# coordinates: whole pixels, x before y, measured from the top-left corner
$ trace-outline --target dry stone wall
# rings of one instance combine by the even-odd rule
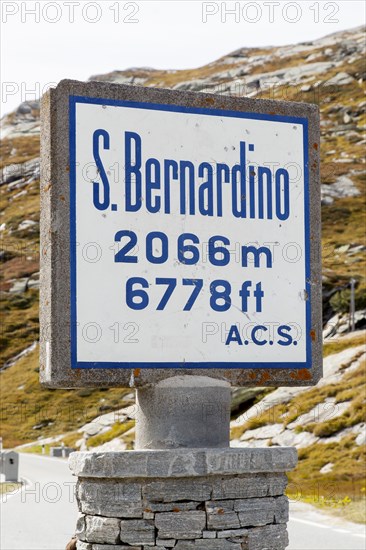
[[[288,501],[284,493],[287,483],[285,471],[294,468],[296,461],[296,450],[282,449],[203,449],[170,451],[143,451],[112,453],[73,453],[70,460],[71,468],[78,477],[77,498],[80,513],[77,526],[78,550],[106,550],[117,549],[147,550],[151,549],[204,550],[284,550],[288,544],[286,525],[288,518]]]

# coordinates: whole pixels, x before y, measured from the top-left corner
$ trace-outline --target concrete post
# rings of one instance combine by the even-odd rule
[[[166,449],[189,448],[216,448],[229,447],[230,435],[230,421],[231,389],[229,383],[203,376],[175,376],[157,384],[142,388],[137,390],[136,437],[135,449]]]

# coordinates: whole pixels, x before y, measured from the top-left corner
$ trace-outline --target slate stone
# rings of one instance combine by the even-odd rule
[[[125,483],[106,480],[100,481],[91,481],[81,480],[78,484],[77,492],[79,500],[81,504],[81,511],[87,514],[94,515],[99,515],[109,517],[113,517],[142,518],[141,484],[132,482]]]
[[[218,529],[216,530],[225,529],[235,529],[241,526],[238,516],[237,512],[224,512],[222,513],[216,513],[208,514],[207,519],[207,527],[210,529]]]
[[[241,527],[254,526],[258,526],[276,523],[286,523],[288,520],[288,500],[286,496],[275,498],[256,498],[244,500],[239,500],[235,502],[234,507],[238,514]]]
[[[205,505],[207,516],[207,525],[208,529],[213,529],[217,530],[222,529],[231,529],[240,528],[240,524],[239,520],[238,515],[234,510],[234,501],[230,500],[228,501],[210,501],[205,503]]]
[[[158,533],[159,538],[187,539],[200,538],[202,537],[202,533],[206,526],[206,515],[204,511],[183,511],[185,512],[160,513],[155,516],[155,523]]]
[[[245,448],[240,449],[230,448],[221,448],[219,449],[186,449],[162,450],[126,451],[99,453],[81,452],[71,453],[69,460],[69,466],[73,473],[79,477],[108,478],[158,478],[198,477],[216,474],[221,475],[285,472],[293,469],[297,463],[297,453],[295,448],[259,448],[255,449]]]
[[[107,545],[93,544],[91,547],[92,550],[138,550],[142,550],[142,546],[119,545],[118,546],[112,545]]]
[[[120,530],[120,540],[125,543],[137,545],[140,544],[148,544],[150,543],[155,544],[155,531],[154,522],[150,520],[141,519],[139,520],[122,520],[120,523],[121,532]]]
[[[166,451],[131,452],[127,458],[125,453],[90,453],[88,457],[82,452],[84,473],[79,479],[76,493],[81,514],[78,519],[76,533],[83,544],[80,550],[108,550],[113,547],[144,550],[177,548],[181,550],[283,550],[287,543],[288,499],[283,494],[287,484],[287,477],[282,471],[286,460],[296,459],[296,451],[285,449],[283,454],[268,448],[264,454],[262,449],[246,449],[244,453],[227,453],[226,458],[220,449],[214,451],[203,449],[197,450],[188,449],[184,452],[179,451],[179,467],[172,470],[180,476],[159,478],[132,476],[120,477],[119,470],[122,464],[132,467],[131,458],[137,455],[138,465],[134,471],[148,470],[147,466],[149,462],[155,466],[160,455],[162,459],[161,472],[177,463],[168,457]],[[106,459],[113,478],[92,477],[98,463],[102,466]],[[206,475],[189,475],[186,471],[205,471]],[[156,454],[151,462],[149,457],[152,453]],[[269,464],[264,465],[264,458],[269,459]],[[261,468],[272,471],[256,472]],[[125,455],[118,460],[117,454]],[[173,456],[177,451],[167,452]],[[215,474],[215,470],[226,473]],[[244,470],[253,468],[254,472]]]
[[[283,523],[287,523],[289,520],[289,501],[286,495],[281,497],[275,499],[275,519],[274,523],[279,524]]]
[[[176,544],[176,540],[174,539],[161,539],[157,538],[156,541],[156,546],[160,548],[161,550],[161,547],[169,548],[173,548],[175,545]]]
[[[119,541],[120,527],[120,523],[118,519],[114,518],[107,518],[96,516],[86,516],[86,542],[115,544]]]
[[[220,531],[217,534],[217,538],[222,539],[230,538],[230,539],[234,538],[234,539],[238,538],[238,542],[240,537],[241,541],[245,541],[248,535],[248,530],[246,529],[241,528],[239,529],[232,529]]]
[[[187,478],[183,479],[168,479],[161,481],[154,481],[142,486],[142,492],[143,498],[150,502],[174,502],[179,503],[180,500],[185,500],[201,502],[210,499],[212,491],[212,487],[210,481],[206,478],[200,479],[194,478],[192,479]]]
[[[231,499],[233,500],[214,500],[205,502],[205,508],[207,513],[217,512],[217,510],[220,510],[220,513],[228,511],[234,511],[235,500]]]
[[[216,531],[214,531],[204,530],[202,534],[202,538],[205,539],[213,539],[217,538],[217,534]]]
[[[203,539],[196,541],[178,541],[176,547],[175,545],[175,550],[247,550],[241,543],[222,540],[215,540]]]
[[[198,501],[189,502],[189,501],[176,502],[160,503],[161,502],[143,501],[144,518],[147,511],[154,513],[159,512],[176,512],[183,511],[196,510],[199,505]],[[151,519],[150,517],[145,519]]]
[[[79,513],[78,516],[76,525],[75,534],[80,541],[85,541],[86,539],[86,526],[85,517],[84,515]]]
[[[213,482],[213,486],[212,499],[250,498],[271,496],[282,495],[286,488],[288,482],[285,474],[258,474],[251,476],[242,476],[222,477],[216,478]]]
[[[285,550],[289,543],[287,530],[285,525],[269,525],[267,526],[254,528],[248,530],[248,546],[247,550]]]

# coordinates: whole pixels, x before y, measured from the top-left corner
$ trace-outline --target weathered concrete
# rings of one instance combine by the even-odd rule
[[[231,389],[229,383],[202,376],[176,376],[160,382],[153,386],[137,389],[136,440],[135,449],[200,448],[212,448],[229,447],[230,433],[230,421]]]

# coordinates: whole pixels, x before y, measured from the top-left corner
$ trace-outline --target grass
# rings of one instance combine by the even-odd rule
[[[2,328],[2,332],[0,338],[0,361],[4,363],[28,347],[38,339],[39,326],[38,309],[38,291],[30,289],[27,292],[19,294],[10,294],[0,293],[0,314],[2,318],[6,320]]]
[[[342,498],[339,494],[338,497],[312,494],[299,496],[298,493],[287,492],[289,499],[296,501],[300,500],[305,503],[310,504],[323,511],[329,514],[340,517],[345,520],[356,523],[365,524],[366,522],[366,498],[362,493],[353,499],[346,494]],[[364,490],[364,486],[361,490]]]
[[[122,408],[132,403],[126,400],[126,396],[131,393],[131,389],[114,388],[110,389],[89,389],[86,397],[83,390],[53,390],[40,387],[38,370],[39,366],[38,349],[28,355],[22,358],[10,368],[0,373],[1,393],[1,429],[0,434],[3,438],[4,446],[9,448],[34,441],[38,438],[44,438],[72,432],[101,414]],[[65,437],[64,444],[68,443]]]
[[[125,422],[120,423],[120,422],[114,424],[110,429],[105,432],[101,434],[90,437],[87,441],[88,448],[98,446],[110,441],[113,439],[122,435],[126,432],[131,429],[135,426],[135,420],[130,420]]]
[[[147,86],[171,88],[181,83],[193,80],[199,80],[214,76],[216,74],[225,71],[229,72],[232,67],[238,68],[233,64],[225,64],[221,65],[206,65],[206,66],[194,69],[185,69],[172,72],[166,71],[154,71],[148,78],[146,84]]]
[[[365,345],[366,341],[366,337],[364,331],[362,333],[356,336],[352,336],[339,338],[330,340],[325,342],[323,346],[323,358],[333,354],[339,353],[350,347],[353,347],[361,345]]]
[[[134,430],[129,430],[131,431],[126,432],[124,436],[123,435],[123,440],[126,445],[126,450],[132,450],[134,449],[135,439],[135,434]]]
[[[40,139],[39,135],[31,135],[29,136],[24,136],[11,139],[2,139],[0,145],[0,168],[13,164],[22,163],[35,158],[39,157]],[[12,151],[16,153],[11,154]]]
[[[349,400],[350,404],[349,409],[340,417],[331,420],[332,411],[336,412],[336,403],[333,409],[329,407],[329,418],[323,422],[315,422],[299,428],[302,430],[311,431],[317,436],[322,437],[329,436],[344,428],[349,427],[363,421],[366,414],[366,406],[364,399],[366,388],[365,361],[356,370],[345,375],[340,382],[320,387],[315,387],[300,394],[288,403],[282,403],[275,405],[257,416],[249,419],[245,424],[232,428],[231,437],[237,440],[245,431],[255,429],[270,424],[281,423],[285,426],[293,422],[301,415],[307,413],[330,397],[335,397],[337,403]]]
[[[349,405],[346,411],[340,416],[336,418],[331,419],[332,408],[329,409],[330,415],[328,419],[322,422],[318,421],[308,425],[304,428],[318,437],[328,437],[342,430],[360,423],[364,422],[366,417],[366,402],[365,398],[366,392],[366,375],[365,362],[363,362],[358,369],[343,376],[341,382],[321,388],[327,391],[327,397],[335,397],[334,413],[336,412],[338,403],[349,401]]]
[[[323,270],[326,275],[329,288],[342,287],[349,284],[350,278],[355,278],[358,283],[358,287],[356,291],[359,296],[359,301],[364,300],[363,293],[366,288],[366,280],[365,276],[366,268],[366,259],[362,253],[354,256],[337,252],[337,248],[343,245],[353,244],[356,245],[366,245],[365,238],[363,234],[363,225],[364,221],[363,217],[364,199],[359,197],[354,197],[352,202],[351,198],[338,200],[335,205],[331,205],[326,209],[323,210],[323,232],[322,239],[323,261]],[[342,224],[337,224],[336,219],[342,219]]]
[[[44,445],[44,454],[43,451],[43,445],[35,445],[24,447],[17,449],[18,451],[22,453],[37,454],[41,454],[50,455],[50,447],[53,446],[58,446],[58,443],[56,443],[52,445],[48,444]]]
[[[288,56],[282,61],[283,65],[281,63],[280,59],[274,55],[273,59],[257,66],[252,69],[251,74],[259,74],[266,73],[278,70],[280,68],[284,70],[302,65],[306,65],[308,63],[323,61],[327,61],[330,59],[327,57],[323,58],[319,57],[313,61],[308,61],[309,53],[308,51],[301,52],[303,53]],[[319,48],[311,51],[311,54],[323,53],[324,48]]]
[[[356,523],[365,524],[366,522],[366,499],[363,498],[353,501],[350,499],[348,500],[346,496],[343,500],[344,504],[340,506],[335,507],[331,507],[329,511],[333,514],[349,521]]]
[[[67,434],[62,438],[61,442],[63,442],[65,446],[77,449],[77,442],[82,439],[82,433],[81,433],[77,431],[74,431]]]
[[[13,494],[19,491],[22,485],[21,483],[11,482],[1,482],[0,485],[0,495],[11,494]]]
[[[363,115],[354,120],[355,128],[358,137],[346,135],[330,135],[342,122],[343,113],[331,113],[329,107],[337,104],[344,105],[347,96],[347,109],[351,112],[356,112],[360,103],[364,101],[365,85],[360,85],[358,80],[364,69],[363,59],[357,59],[343,67],[334,67],[325,75],[319,75],[319,80],[328,80],[344,69],[356,79],[346,86],[336,86],[326,87],[321,85],[309,93],[304,93],[298,85],[277,86],[273,88],[261,90],[257,96],[266,99],[274,99],[309,102],[318,104],[322,113],[322,119],[331,121],[331,126],[322,128],[321,153],[321,180],[323,184],[333,184],[339,176],[349,175],[350,170],[364,171],[366,165],[361,161],[364,157],[363,145],[357,145],[362,139],[363,127],[365,123]],[[338,199],[322,209],[323,222],[322,247],[323,265],[328,277],[333,276],[333,285],[337,285],[337,279],[343,283],[348,282],[351,277],[357,278],[361,289],[366,291],[366,256],[361,253],[351,257],[346,254],[336,254],[336,248],[344,244],[366,244],[364,227],[365,183],[364,173],[350,177],[361,192],[361,196]],[[211,76],[223,70],[242,67],[245,72],[246,67],[245,58],[239,58],[235,65],[210,64],[198,69],[170,73],[154,72],[147,85],[162,85],[168,87],[187,80]],[[310,52],[303,52],[285,58],[282,62],[275,57],[271,61],[251,69],[251,74],[262,73],[284,67],[288,68],[308,63],[307,58]],[[353,160],[352,164],[335,162],[341,153],[347,153]],[[268,51],[251,51],[249,55],[257,55]],[[337,151],[332,155],[326,155],[331,150]],[[229,81],[223,77],[220,82]],[[310,53],[324,50],[321,48]],[[326,59],[320,58],[316,62]],[[330,56],[325,60],[331,60]]]
[[[1,234],[1,247],[4,251],[5,256],[1,266],[0,283],[0,314],[3,320],[2,331],[0,337],[0,360],[2,364],[22,351],[38,339],[39,326],[38,319],[38,291],[32,290],[19,294],[9,294],[8,292],[13,285],[13,281],[20,278],[27,278],[39,271],[39,237],[38,226],[36,231],[18,231],[19,224],[27,218],[39,222],[39,199],[38,182],[27,186],[28,193],[15,200],[11,200],[17,191],[8,192],[6,185],[0,188],[1,198],[5,208],[1,211],[0,223],[5,222],[6,228]]]
[[[323,441],[298,450],[299,461],[295,470],[289,473],[289,494],[318,505],[327,507],[335,513],[342,513],[351,521],[363,521],[362,506],[366,482],[366,452],[365,445],[360,446],[355,443],[355,434],[349,434],[337,442],[327,443]],[[288,403],[279,404],[254,418],[247,421],[245,425],[234,427],[231,434],[232,438],[237,439],[247,430],[253,429],[275,423],[287,425],[319,405],[319,413],[326,398],[333,397],[336,402],[329,407],[329,417],[320,423],[315,417],[313,423],[298,427],[296,431],[309,431],[320,437],[332,436],[341,430],[365,421],[366,414],[366,382],[365,371],[366,363],[362,362],[358,368],[344,375],[340,381],[336,383],[310,389],[300,394]],[[355,346],[364,342],[364,334],[351,338],[343,338],[330,344],[337,353],[350,346]],[[337,411],[337,403],[349,401],[348,409],[339,417],[332,419],[332,413]],[[333,463],[333,470],[321,475],[320,470],[329,463]]]
[[[289,491],[298,493],[301,497],[308,496],[319,499],[323,496],[329,502],[337,501],[348,495],[353,501],[362,497],[366,479],[365,467],[366,453],[365,446],[358,446],[355,442],[355,436],[350,435],[337,442],[322,444],[316,443],[303,449],[298,449],[299,463],[295,470],[289,473]],[[328,463],[334,463],[332,471],[326,474],[321,474],[320,470]]]

